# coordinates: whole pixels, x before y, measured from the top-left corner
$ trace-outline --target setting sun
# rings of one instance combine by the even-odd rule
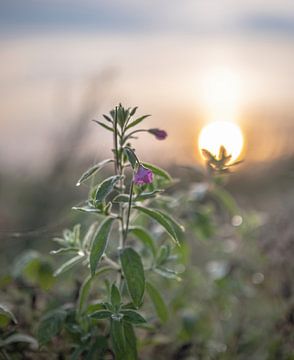
[[[210,123],[204,127],[203,127],[199,135],[198,142],[199,150],[205,149],[212,153],[213,155],[217,155],[221,146],[224,146],[228,153],[228,154],[232,155],[232,160],[236,160],[240,155],[243,147],[244,141],[242,133],[240,127],[234,123],[230,122],[220,121]]]

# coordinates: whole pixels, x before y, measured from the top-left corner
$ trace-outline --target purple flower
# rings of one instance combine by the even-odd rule
[[[154,135],[155,135],[155,137],[159,140],[164,140],[167,136],[167,132],[164,130],[163,130],[156,128],[151,128],[153,129],[149,129],[148,132]]]
[[[153,179],[153,172],[149,169],[145,168],[144,166],[140,164],[138,169],[134,176],[133,180],[136,185],[142,185],[152,183]]]

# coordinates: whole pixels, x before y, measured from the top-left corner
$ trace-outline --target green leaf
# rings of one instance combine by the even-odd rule
[[[18,333],[14,333],[16,334],[11,335],[4,340],[0,342],[0,347],[2,346],[6,346],[15,343],[26,343],[30,345],[31,349],[36,350],[38,349],[38,343],[36,339],[31,336],[24,334]]]
[[[101,214],[102,212],[102,210],[94,207],[90,205],[85,205],[87,206],[75,206],[71,208],[74,210],[76,210],[82,212],[90,213],[94,213]]]
[[[104,319],[111,318],[112,312],[108,310],[100,310],[95,312],[94,312],[90,314],[90,317],[96,319],[96,320],[100,320]]]
[[[125,194],[120,194],[115,197],[114,198],[112,201],[114,202],[112,203],[119,203],[123,202],[124,203],[128,203],[129,201],[129,195]]]
[[[52,311],[47,314],[42,318],[37,332],[37,336],[38,340],[41,345],[48,343],[55,336],[61,331],[63,324],[64,321],[66,317],[66,311],[62,309],[58,309]]]
[[[99,262],[107,246],[108,239],[112,224],[115,219],[110,217],[108,217],[103,221],[98,229],[94,240],[91,248],[90,257],[90,268],[92,277],[94,276],[97,265]]]
[[[123,323],[120,319],[112,318],[111,323],[111,327],[110,332],[114,350],[115,350],[116,360],[125,360],[126,341],[124,331]]]
[[[4,316],[10,320],[12,320],[16,325],[17,323],[17,321],[14,315],[10,309],[4,304],[0,304],[0,315]]]
[[[94,239],[95,234],[97,230],[98,224],[99,226],[98,222],[93,222],[95,223],[92,223],[84,237],[82,243],[83,249],[87,249],[90,248]]]
[[[109,159],[102,161],[88,169],[86,172],[84,172],[76,184],[76,186],[80,186],[80,184],[87,180],[95,174],[106,165],[111,162],[113,162],[113,160],[112,159]]]
[[[111,127],[105,124],[100,121],[96,120],[93,120],[93,122],[94,122],[106,129],[112,132],[115,130]]]
[[[179,277],[177,272],[173,270],[165,268],[160,267],[156,267],[152,270],[163,277],[170,279],[174,279],[178,281],[181,281],[181,278]]]
[[[50,254],[54,255],[58,255],[62,254],[61,255],[69,253],[75,253],[79,251],[80,249],[76,247],[68,247],[66,248],[61,248],[57,250],[54,250],[50,251]]]
[[[139,206],[134,206],[134,208],[144,213],[150,217],[155,220],[161,225],[164,227],[167,232],[175,242],[178,246],[179,245],[179,241],[178,234],[183,232],[184,231],[184,227],[182,226],[175,220],[169,215],[159,210],[152,209]]]
[[[138,107],[137,106],[131,109],[130,110],[130,116],[133,116],[137,110]]]
[[[214,187],[214,189],[212,191],[212,195],[218,200],[225,210],[227,210],[230,215],[233,216],[239,213],[240,211],[237,204],[234,199],[229,192],[224,189],[218,187]]]
[[[123,322],[124,333],[126,345],[126,356],[124,360],[136,360],[138,359],[137,346],[137,342],[136,337],[132,324],[131,324],[127,322]]]
[[[156,190],[154,190],[150,192],[147,192],[139,194],[134,200],[135,201],[142,201],[152,198],[156,197],[156,195],[163,192],[165,190],[158,189]]]
[[[170,176],[168,172],[159,167],[149,163],[145,162],[143,163],[142,163],[145,167],[149,169],[156,175],[161,177],[170,182],[173,180],[171,176]]]
[[[139,165],[138,159],[135,153],[131,148],[127,147],[126,146],[123,150],[127,157],[133,169],[135,169],[137,165]]]
[[[121,298],[120,293],[116,285],[114,284],[113,283],[111,290],[111,301],[113,308],[114,306],[115,311],[118,311],[119,308],[121,303]]]
[[[58,276],[63,273],[67,271],[76,265],[80,263],[85,260],[85,255],[76,255],[78,256],[74,257],[67,261],[63,264],[54,272],[53,276]]]
[[[162,244],[158,252],[157,258],[156,259],[156,263],[157,265],[161,265],[167,261],[170,255],[170,247],[168,245],[164,244]]]
[[[139,324],[146,323],[146,320],[137,312],[133,310],[123,310],[119,313],[123,314],[123,321],[125,321],[129,322],[133,324]]]
[[[97,271],[96,272],[94,277],[93,277],[90,275],[85,279],[81,286],[79,291],[79,295],[77,305],[78,312],[81,313],[84,309],[85,302],[86,302],[88,297],[91,290],[92,283],[94,279],[104,272],[112,270],[112,268],[108,266],[104,267],[103,267]]]
[[[144,293],[145,287],[145,278],[143,266],[140,255],[136,251],[129,247],[122,249],[120,254],[120,258],[123,272],[126,280],[128,290],[134,304],[137,308],[141,305]]]
[[[144,245],[149,248],[151,252],[155,257],[156,253],[156,248],[152,237],[149,232],[142,227],[136,226],[132,226],[130,227],[129,228],[129,232],[134,234],[139,240],[141,240]]]
[[[114,175],[116,176],[112,176],[106,179],[99,185],[98,186],[95,195],[95,199],[97,202],[101,202],[105,200],[106,197],[110,194],[114,187],[117,182],[121,179],[122,179],[122,176],[118,175]]]
[[[137,125],[142,122],[145,118],[152,116],[150,115],[146,115],[142,116],[136,119],[129,124],[126,128],[126,130],[127,130]]]
[[[157,314],[160,319],[162,323],[166,322],[168,318],[168,310],[161,295],[157,290],[150,282],[146,282],[146,289],[151,299]]]

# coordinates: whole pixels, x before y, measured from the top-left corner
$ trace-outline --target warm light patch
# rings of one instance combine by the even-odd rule
[[[236,160],[240,156],[243,146],[244,142],[242,133],[240,127],[234,123],[230,122],[220,121],[209,123],[209,124],[202,128],[201,133],[200,131],[198,142],[199,150],[205,149],[212,153],[213,155],[217,156],[219,152],[220,147],[224,146],[228,154],[232,155],[232,160]]]

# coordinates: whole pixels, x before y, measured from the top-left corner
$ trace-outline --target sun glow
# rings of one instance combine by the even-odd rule
[[[220,147],[224,146],[227,151],[232,157],[232,161],[238,159],[242,151],[244,142],[243,136],[240,127],[234,123],[230,122],[222,121],[216,121],[209,124],[202,128],[201,133],[200,131],[198,142],[199,150],[205,149],[212,153],[213,155],[217,156],[219,152]]]

